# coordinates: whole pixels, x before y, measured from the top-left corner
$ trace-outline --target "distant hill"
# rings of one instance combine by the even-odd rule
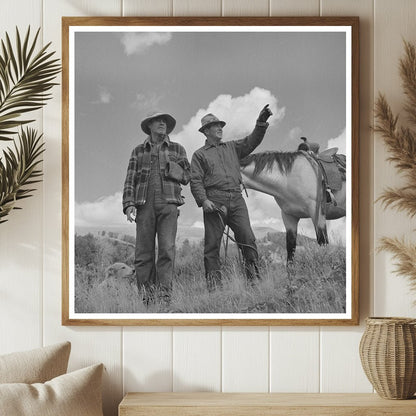
[[[270,227],[253,227],[253,231],[257,239],[263,238],[264,237],[269,233],[273,234],[276,233],[281,233],[278,231]]]
[[[82,236],[90,233],[93,235],[100,235],[104,231],[107,233],[111,232],[120,235],[128,235],[135,236],[136,230],[134,224],[128,224],[124,226],[116,226],[80,227],[76,227],[75,233]],[[178,226],[177,239],[178,243],[182,243],[186,238],[191,242],[197,242],[204,238],[204,229],[200,227],[186,226]],[[264,237],[269,233],[276,233],[277,231],[270,227],[253,227],[254,234],[258,240]]]

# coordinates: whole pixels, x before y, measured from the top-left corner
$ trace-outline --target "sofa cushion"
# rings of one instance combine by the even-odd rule
[[[56,377],[66,373],[67,369],[71,346],[70,342],[66,342],[23,352],[17,352],[0,356],[0,383],[43,383]]]
[[[45,383],[26,384],[22,383],[12,383],[0,384],[0,415],[27,416],[103,416],[102,409],[102,402],[101,383],[102,379],[103,365],[99,364],[59,376]]]

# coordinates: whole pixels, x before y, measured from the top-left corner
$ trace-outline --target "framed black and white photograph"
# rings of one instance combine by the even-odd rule
[[[68,325],[357,325],[359,318],[359,205],[358,176],[359,70],[358,17],[164,18],[65,17],[62,21],[63,53],[63,140],[62,177],[63,207],[62,324]]]

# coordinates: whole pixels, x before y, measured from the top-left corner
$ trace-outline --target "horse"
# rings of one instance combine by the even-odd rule
[[[295,255],[298,223],[300,218],[311,218],[314,225],[318,245],[328,245],[328,237],[326,225],[326,220],[334,220],[346,216],[346,187],[345,178],[343,178],[341,189],[332,193],[336,203],[327,203],[326,190],[323,180],[323,174],[315,158],[303,151],[287,152],[270,152],[252,154],[240,161],[240,166],[243,182],[246,188],[262,192],[273,196],[281,210],[286,232],[287,265],[292,264]]]

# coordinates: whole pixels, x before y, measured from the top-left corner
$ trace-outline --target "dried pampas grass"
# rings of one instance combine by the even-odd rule
[[[393,254],[393,258],[396,260],[394,273],[408,277],[411,290],[416,291],[416,245],[408,242],[403,239],[383,237],[380,241],[379,250],[383,250],[391,252]]]
[[[399,188],[386,188],[378,199],[384,208],[393,208],[405,212],[412,219],[416,214],[416,134],[414,130],[416,126],[416,46],[404,40],[405,55],[400,61],[400,74],[403,90],[406,97],[404,108],[409,127],[399,126],[399,117],[393,113],[384,95],[380,93],[375,105],[375,113],[376,123],[374,131],[380,134],[391,155],[387,160],[393,163],[398,171],[403,175],[406,182],[404,186]],[[391,252],[396,262],[396,273],[405,276],[409,279],[411,290],[416,291],[416,245],[402,239],[385,237],[381,239],[379,249]]]

